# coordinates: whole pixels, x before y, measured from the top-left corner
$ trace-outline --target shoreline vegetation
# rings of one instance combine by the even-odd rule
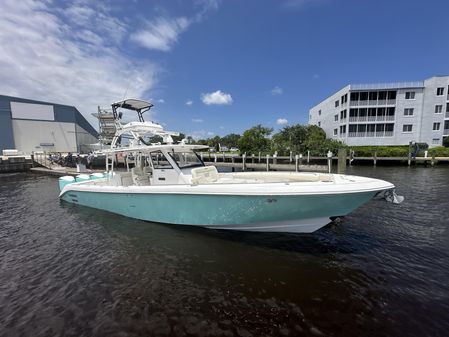
[[[426,150],[428,156],[445,157],[449,157],[449,136],[444,140],[444,146],[430,147],[424,143],[409,145],[381,146],[349,146],[338,140],[327,138],[324,130],[316,125],[302,125],[298,124],[290,126],[286,126],[274,134],[272,128],[265,127],[259,124],[244,131],[242,135],[233,133],[220,137],[219,135],[205,139],[195,139],[182,133],[177,137],[173,137],[176,142],[186,138],[190,144],[197,144],[206,145],[214,149],[218,152],[222,152],[224,148],[228,150],[233,148],[237,148],[241,154],[246,153],[247,155],[254,154],[269,155],[275,153],[281,156],[287,156],[291,152],[294,154],[305,154],[310,150],[310,155],[317,156],[326,156],[329,150],[335,155],[339,149],[343,148],[353,152],[354,156],[362,157],[375,155],[379,157],[407,157],[410,152],[414,156],[423,157]],[[149,138],[151,142],[157,142],[162,140],[157,136]]]

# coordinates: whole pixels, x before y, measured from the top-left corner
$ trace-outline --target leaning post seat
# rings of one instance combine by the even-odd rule
[[[139,186],[144,185],[149,185],[150,181],[149,179],[149,175],[145,173],[143,169],[139,167],[135,167],[131,169],[131,171],[132,179],[134,184]]]
[[[195,185],[196,184],[206,184],[215,182],[219,179],[219,175],[217,170],[215,166],[208,166],[204,167],[201,167],[192,169],[191,172],[192,176],[191,183]]]

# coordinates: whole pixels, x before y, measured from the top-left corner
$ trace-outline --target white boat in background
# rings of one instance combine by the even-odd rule
[[[209,228],[253,231],[310,233],[326,225],[335,217],[345,216],[371,199],[377,194],[384,193],[392,202],[400,202],[404,198],[394,195],[394,185],[386,181],[356,176],[316,173],[253,172],[219,173],[214,166],[205,166],[196,151],[205,150],[206,146],[185,144],[184,140],[176,145],[171,137],[178,133],[164,131],[161,125],[144,121],[142,113],[152,107],[151,103],[138,100],[127,100],[112,104],[117,130],[110,149],[104,152],[108,155],[105,177],[84,177],[75,181],[72,176],[60,178],[60,198],[68,202],[104,210],[142,220],[169,224],[201,226]],[[135,164],[125,172],[117,172],[111,159],[118,154],[132,155]],[[140,122],[132,122],[122,125],[118,113],[119,108],[136,111]],[[160,144],[151,144],[144,138],[150,135],[158,135],[164,140]],[[127,145],[121,144],[125,134],[129,136]]]

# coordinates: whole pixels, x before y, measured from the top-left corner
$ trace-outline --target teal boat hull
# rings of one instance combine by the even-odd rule
[[[330,218],[338,216],[344,216],[370,200],[377,193],[372,191],[367,192],[321,195],[216,195],[143,193],[113,193],[69,190],[61,195],[61,199],[68,202],[103,210],[133,218],[153,222],[182,225],[193,225],[216,229],[222,229],[277,232],[312,232],[324,226],[330,222]]]

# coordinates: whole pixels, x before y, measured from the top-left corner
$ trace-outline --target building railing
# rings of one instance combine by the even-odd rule
[[[415,88],[424,87],[424,82],[420,81],[416,81],[418,82],[405,82],[389,83],[367,84],[351,84],[350,86],[350,90],[376,90],[389,89],[410,88]]]
[[[364,122],[369,121],[367,122],[384,121],[393,121],[395,120],[395,116],[393,115],[383,115],[379,116],[353,116],[349,117],[349,122]]]
[[[350,106],[371,106],[390,105],[394,105],[396,104],[396,100],[394,99],[389,99],[387,100],[372,100],[354,101],[350,101]]]
[[[375,131],[371,131],[367,132],[349,132],[348,135],[350,137],[391,137],[394,135],[394,131],[381,131],[373,132]]]
[[[445,135],[449,135],[449,129],[444,129],[443,134],[443,135],[447,136]]]

